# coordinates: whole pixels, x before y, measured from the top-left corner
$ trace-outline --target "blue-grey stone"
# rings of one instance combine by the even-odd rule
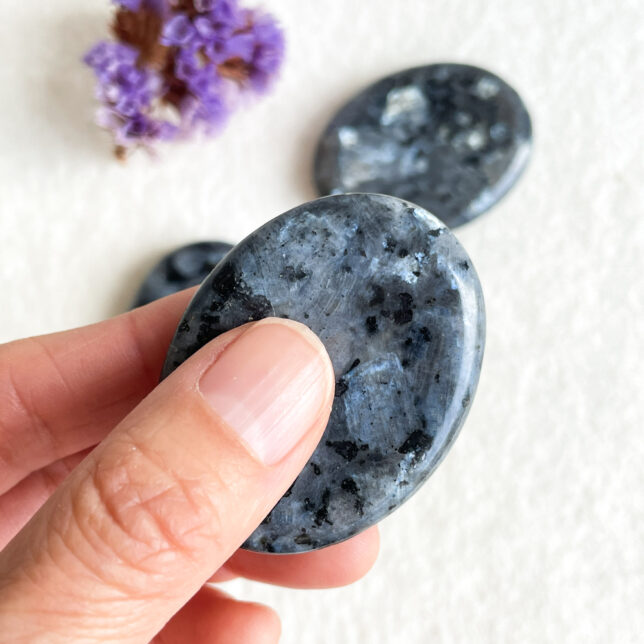
[[[171,344],[163,373],[164,377],[211,339],[242,324],[270,316],[289,318],[307,324],[324,342],[333,363],[336,379],[335,401],[324,437],[299,478],[243,546],[254,551],[289,553],[311,550],[342,541],[379,521],[406,500],[434,470],[454,440],[472,402],[480,370],[484,341],[484,308],[480,284],[469,257],[448,228],[428,212],[408,202],[382,195],[356,194],[329,197],[305,204],[270,221],[235,247],[206,280],[187,309]]]
[[[387,77],[369,87],[347,103],[331,121],[319,142],[315,162],[315,177],[320,193],[371,192],[393,195],[419,204],[453,227],[467,223],[493,206],[515,183],[525,167],[530,155],[532,135],[529,114],[515,90],[497,76],[483,69],[461,64],[436,64],[407,70]]]
[[[232,245],[222,242],[201,242],[184,246],[170,253],[161,259],[150,272],[142,284],[131,308],[135,308],[201,283],[230,250]]]

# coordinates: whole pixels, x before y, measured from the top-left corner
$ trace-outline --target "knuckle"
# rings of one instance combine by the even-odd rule
[[[83,533],[96,549],[106,550],[119,560],[127,563],[130,567],[144,571],[157,570],[165,561],[181,558],[197,562],[199,555],[205,547],[212,548],[221,533],[219,513],[212,501],[213,493],[202,481],[183,478],[172,471],[157,454],[127,439],[115,452],[119,453],[112,456],[104,454],[105,458],[95,464],[88,474],[84,493],[76,511],[77,523],[84,523]]]

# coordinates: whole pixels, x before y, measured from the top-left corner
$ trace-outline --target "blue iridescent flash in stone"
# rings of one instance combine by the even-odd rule
[[[367,88],[347,103],[332,120],[320,140],[315,159],[315,179],[321,195],[351,192],[373,192],[393,195],[419,204],[453,227],[467,223],[493,206],[515,183],[527,164],[531,149],[532,134],[530,118],[523,102],[514,89],[496,75],[476,67],[458,64],[436,64],[408,70],[389,76]]]
[[[185,313],[170,347],[163,372],[164,378],[208,341],[241,324],[271,316],[289,318],[307,324],[324,342],[333,363],[336,379],[335,400],[327,429],[311,459],[289,491],[245,543],[247,549],[264,552],[289,553],[312,550],[340,542],[378,522],[405,501],[425,481],[448,451],[467,415],[478,381],[484,346],[484,306],[480,284],[472,262],[452,233],[437,218],[411,203],[383,195],[357,194],[328,197],[304,204],[270,221],[235,247],[204,282]]]

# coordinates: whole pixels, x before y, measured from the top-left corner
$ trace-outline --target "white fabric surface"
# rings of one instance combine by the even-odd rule
[[[315,139],[332,112],[362,86],[389,72],[425,62],[466,61],[496,70],[522,93],[533,115],[536,139],[533,163],[516,189],[492,212],[457,233],[478,268],[487,299],[489,335],[481,384],[470,417],[451,454],[423,490],[382,525],[382,555],[373,573],[356,586],[332,591],[303,592],[239,582],[227,585],[236,595],[271,603],[284,616],[284,643],[607,643],[644,641],[644,440],[642,435],[644,274],[643,153],[644,6],[641,0],[334,0],[266,2],[283,19],[289,38],[289,58],[282,81],[271,98],[238,115],[220,140],[167,148],[156,162],[141,154],[122,167],[110,157],[108,139],[92,125],[92,77],[78,61],[88,46],[105,33],[108,0],[23,0],[6,7],[0,25],[0,341],[87,323],[124,310],[142,277],[163,251],[195,239],[237,240],[274,215],[313,197],[309,164]]]

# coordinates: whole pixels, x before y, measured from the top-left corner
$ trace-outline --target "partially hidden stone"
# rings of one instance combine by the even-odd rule
[[[139,289],[134,302],[131,308],[139,307],[161,298],[199,284],[206,278],[229,251],[233,246],[223,242],[200,242],[181,247],[162,258],[159,262],[150,272]]]
[[[204,282],[181,321],[170,348],[163,371],[164,378],[208,341],[239,325],[270,316],[293,319],[308,325],[324,342],[333,363],[336,380],[335,400],[327,429],[313,456],[287,493],[245,543],[247,550],[290,554],[320,548],[348,538],[381,520],[415,492],[441,461],[454,440],[471,405],[480,371],[484,342],[484,307],[480,283],[470,259],[451,232],[435,217],[411,203],[383,195],[355,194],[328,197],[304,204],[270,221],[235,247]]]
[[[385,78],[369,87],[346,104],[332,120],[319,142],[315,160],[315,179],[321,195],[351,192],[374,192],[392,195],[417,203],[439,217],[450,227],[465,224],[490,208],[514,185],[527,164],[530,155],[532,138],[530,117],[521,99],[514,89],[494,74],[473,66],[457,64],[436,64],[403,71]]]

